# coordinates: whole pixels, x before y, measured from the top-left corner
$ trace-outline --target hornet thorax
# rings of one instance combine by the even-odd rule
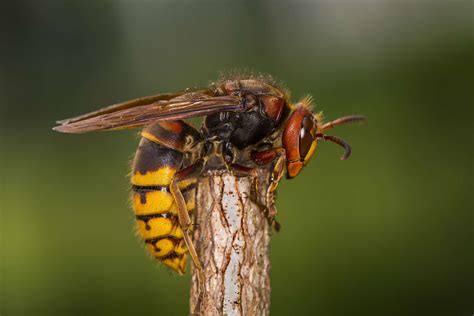
[[[228,162],[232,162],[242,152],[247,152],[249,148],[263,142],[270,136],[275,133],[285,120],[290,110],[286,97],[278,90],[274,86],[250,79],[224,81],[216,85],[216,94],[221,95],[237,95],[242,97],[243,106],[246,110],[242,112],[222,112],[209,115],[205,118],[201,131],[204,138],[208,145],[219,143],[219,149],[215,148],[215,154],[221,154],[223,159]]]
[[[219,139],[225,142],[229,142],[234,146],[240,149],[256,144],[274,132],[286,118],[289,112],[289,108],[286,96],[278,89],[271,85],[255,79],[242,79],[238,80],[228,80],[217,84],[215,90],[216,95],[236,95],[242,97],[243,106],[246,110],[242,112],[224,112],[212,114],[206,117],[202,129],[202,133],[206,139]]]

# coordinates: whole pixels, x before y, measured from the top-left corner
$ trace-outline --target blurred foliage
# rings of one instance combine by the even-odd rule
[[[353,145],[353,156],[346,162],[339,161],[340,147],[322,143],[311,163],[295,180],[282,182],[277,202],[282,231],[272,239],[272,315],[304,314],[327,315],[472,315],[473,274],[472,117],[474,79],[472,1],[275,2],[271,1],[210,2],[138,1],[21,1],[3,3],[1,12],[0,107],[0,315],[86,315],[187,314],[189,278],[175,276],[149,258],[133,232],[133,215],[129,209],[127,172],[138,138],[135,131],[65,136],[51,131],[54,121],[126,99],[207,84],[222,70],[247,67],[273,75],[291,89],[294,101],[310,92],[329,120],[345,114],[367,114],[369,125],[340,127],[333,132]]]

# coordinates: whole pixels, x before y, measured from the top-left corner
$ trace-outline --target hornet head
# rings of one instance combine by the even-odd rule
[[[365,116],[356,115],[343,117],[324,124],[322,122],[322,113],[313,113],[311,109],[311,98],[307,98],[296,104],[293,111],[287,121],[282,137],[282,144],[286,152],[287,178],[292,178],[299,174],[303,167],[307,164],[314,154],[319,140],[331,141],[343,147],[345,151],[341,159],[344,160],[348,158],[351,152],[351,147],[344,141],[337,137],[323,134],[324,132],[340,125],[350,122],[364,122],[367,120]]]

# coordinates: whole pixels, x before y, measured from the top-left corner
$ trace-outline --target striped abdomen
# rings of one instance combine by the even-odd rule
[[[163,142],[157,139],[151,132],[156,132],[157,127],[144,130],[134,161],[132,173],[133,207],[136,217],[139,232],[153,256],[161,261],[167,266],[181,274],[185,272],[187,248],[183,238],[183,233],[178,222],[177,207],[169,188],[173,176],[182,165],[183,155],[180,151],[163,146]],[[195,191],[196,179],[180,182],[179,187],[186,201],[188,211],[192,211],[195,207]],[[158,132],[163,134],[163,126],[159,126]]]

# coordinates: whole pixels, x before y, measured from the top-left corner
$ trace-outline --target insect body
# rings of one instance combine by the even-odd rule
[[[229,170],[237,175],[252,176],[258,168],[270,165],[272,171],[266,202],[271,223],[276,214],[273,201],[273,194],[285,170],[288,178],[296,177],[313,156],[319,140],[334,142],[344,147],[344,154],[341,159],[345,159],[351,154],[350,146],[339,138],[324,133],[336,126],[350,122],[359,122],[367,120],[362,116],[347,116],[324,124],[320,113],[312,113],[310,97],[295,104],[291,104],[287,93],[270,80],[259,78],[237,78],[218,82],[205,89],[189,92],[155,95],[110,106],[75,118],[64,120],[54,130],[67,133],[79,133],[146,126],[141,133],[142,138],[133,163],[132,178],[133,204],[139,232],[153,256],[180,274],[185,273],[186,255],[190,254],[196,269],[202,270],[191,237],[192,213],[195,208],[195,191],[199,176],[210,170]],[[182,120],[199,116],[206,116],[201,129],[197,130]]]

